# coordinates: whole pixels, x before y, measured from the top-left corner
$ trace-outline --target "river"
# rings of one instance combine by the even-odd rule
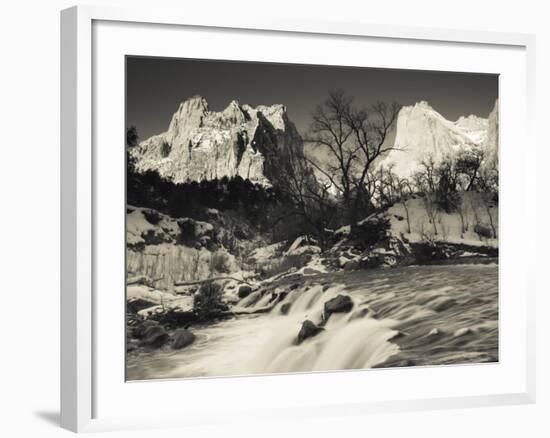
[[[198,339],[190,346],[178,352],[167,349],[153,352],[130,354],[127,358],[127,380],[163,379],[356,369],[382,367],[439,365],[498,361],[498,264],[491,264],[416,266],[318,275],[304,278],[291,291],[288,284],[282,284],[276,292],[287,291],[287,296],[267,313],[243,315],[206,326],[190,327]],[[351,312],[332,314],[319,334],[296,346],[296,339],[304,319],[320,324],[323,318],[324,303],[339,295],[347,295],[354,301]],[[235,309],[252,312],[267,307],[271,295],[260,297],[252,295],[242,300]],[[280,309],[286,304],[289,309],[285,316]]]

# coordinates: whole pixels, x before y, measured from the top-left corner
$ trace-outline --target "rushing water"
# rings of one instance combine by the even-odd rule
[[[329,274],[305,279],[268,313],[245,315],[203,327],[191,327],[197,338],[194,344],[180,351],[162,350],[151,353],[129,354],[127,366],[128,380],[237,375],[351,369],[382,367],[488,362],[498,360],[498,266],[494,265],[477,265],[421,266],[349,273]],[[304,320],[322,323],[324,303],[337,295],[349,295],[355,304],[349,313],[332,314],[319,334],[296,346],[296,338]],[[238,303],[239,309],[257,310],[269,305],[272,294],[253,294]],[[281,314],[281,307],[287,303],[288,315]],[[279,286],[279,291],[287,290],[290,284]]]

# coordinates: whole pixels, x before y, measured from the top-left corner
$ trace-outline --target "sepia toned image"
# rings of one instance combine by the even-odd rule
[[[498,76],[487,74],[145,57],[126,57],[126,376],[128,380],[170,379],[499,362],[498,255],[499,215],[498,130]]]

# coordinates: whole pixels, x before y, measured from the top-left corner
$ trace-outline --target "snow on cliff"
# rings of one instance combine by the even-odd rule
[[[396,135],[394,143],[397,150],[392,151],[380,163],[385,166],[392,164],[396,173],[402,177],[409,177],[418,169],[418,165],[429,156],[433,157],[435,164],[446,158],[455,156],[459,151],[480,148],[487,150],[486,159],[496,162],[498,153],[498,117],[497,102],[488,119],[473,115],[460,118],[454,122],[447,120],[426,102],[422,101],[412,106],[406,106],[401,109],[396,124]]]
[[[286,156],[303,156],[303,142],[295,126],[289,119],[284,105],[260,106],[255,108],[233,101],[221,112],[210,111],[207,102],[203,97],[195,96],[183,102],[173,116],[167,131],[144,141],[132,150],[139,171],[157,170],[160,175],[177,183],[207,179],[240,176],[253,182],[267,185],[275,183],[281,176],[281,170]]]

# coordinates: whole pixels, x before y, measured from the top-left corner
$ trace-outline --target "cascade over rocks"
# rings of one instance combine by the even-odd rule
[[[143,334],[143,338],[141,341],[141,345],[146,347],[155,348],[159,348],[163,346],[168,340],[169,336],[165,329],[160,325],[151,325],[144,330]]]
[[[196,337],[192,332],[184,328],[180,328],[175,331],[173,335],[172,348],[178,350],[186,347],[190,345],[195,341]]]
[[[152,327],[157,326],[160,324],[156,321],[152,320],[146,320],[142,322],[141,322],[138,326],[134,328],[133,333],[134,336],[139,339],[143,339],[145,336],[147,332],[147,330],[151,328]]]
[[[246,297],[249,296],[252,291],[252,289],[250,286],[246,285],[243,285],[239,287],[238,293],[238,297],[241,298],[241,299]]]
[[[291,307],[291,303],[285,303],[281,305],[280,309],[280,313],[283,315],[287,315],[289,312]]]
[[[303,323],[299,333],[297,339],[296,343],[299,345],[305,340],[311,337],[315,336],[325,329],[317,326],[316,324],[309,320],[303,321]]]
[[[325,321],[329,319],[330,315],[334,313],[346,313],[350,312],[353,307],[353,301],[349,296],[345,295],[339,295],[334,298],[330,300],[325,303],[324,308]]]

